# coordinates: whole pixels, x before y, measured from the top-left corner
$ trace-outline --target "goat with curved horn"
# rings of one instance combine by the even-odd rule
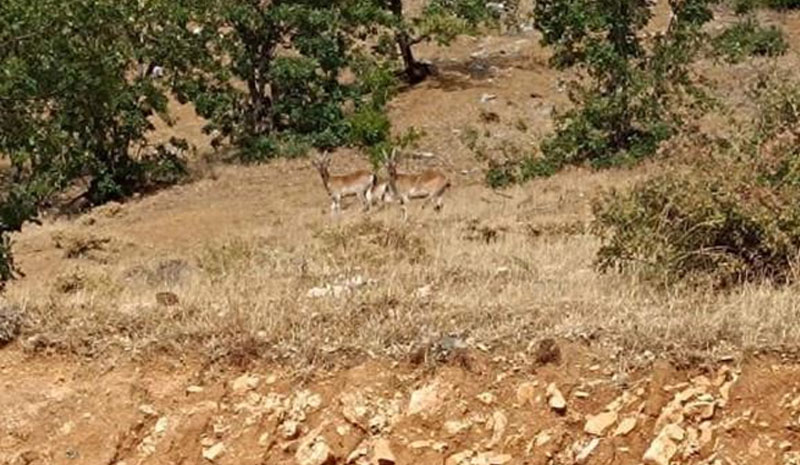
[[[357,195],[363,204],[363,211],[368,211],[371,203],[371,193],[376,183],[377,178],[374,173],[364,170],[360,170],[346,174],[332,176],[329,172],[329,167],[331,159],[331,152],[325,151],[319,155],[312,162],[320,174],[323,184],[331,200],[331,214],[334,216],[341,211],[341,201],[343,197]]]
[[[397,149],[393,148],[391,155],[387,156],[385,152],[387,170],[389,174],[388,193],[400,202],[403,214],[403,219],[407,220],[407,205],[411,199],[424,199],[423,208],[430,202],[434,202],[434,208],[437,212],[441,210],[443,203],[442,196],[451,185],[447,177],[437,170],[429,169],[417,174],[406,174],[397,172]]]

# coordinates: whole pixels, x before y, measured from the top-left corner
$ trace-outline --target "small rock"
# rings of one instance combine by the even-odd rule
[[[492,437],[488,444],[487,448],[492,448],[500,443],[501,440],[505,433],[508,424],[508,420],[506,416],[502,411],[499,410],[494,412],[491,421]]]
[[[368,455],[369,451],[367,447],[363,446],[358,447],[348,454],[345,463],[347,464],[356,463],[359,459]]]
[[[596,449],[600,442],[600,438],[594,438],[584,447],[580,451],[575,458],[576,463],[579,464],[585,463],[588,458],[595,449]]]
[[[255,389],[258,385],[260,380],[258,376],[249,374],[244,374],[233,381],[231,385],[232,389],[235,393],[243,393],[247,391]]]
[[[435,442],[431,447],[435,452],[440,453],[444,453],[448,448],[449,447],[447,443],[443,442]]]
[[[465,465],[469,464],[470,460],[476,453],[472,450],[466,450],[461,452],[454,454],[447,458],[444,465]]]
[[[259,446],[263,447],[267,447],[269,444],[270,437],[270,433],[269,432],[265,432],[259,436],[258,442]]]
[[[449,435],[454,436],[464,431],[469,429],[471,427],[471,423],[466,420],[461,421],[457,420],[449,420],[444,423],[444,429]]]
[[[299,465],[325,465],[330,464],[333,460],[332,452],[330,448],[323,437],[318,435],[322,428],[317,428],[314,432],[310,433],[307,438],[298,447],[294,457]]]
[[[144,404],[139,406],[139,411],[145,415],[146,416],[150,417],[154,417],[158,415],[158,414],[154,407],[148,404]]]
[[[191,394],[196,393],[200,393],[204,391],[204,388],[200,386],[192,385],[193,386],[189,386],[186,388],[186,392]]]
[[[165,433],[167,429],[168,425],[168,418],[166,417],[161,417],[156,423],[154,428],[154,432],[159,435]]]
[[[551,383],[547,388],[546,393],[547,393],[548,403],[551,409],[552,409],[558,413],[563,414],[566,410],[567,406],[566,401],[563,395],[558,388],[555,383]]]
[[[299,426],[298,422],[291,420],[287,420],[280,425],[279,430],[281,437],[287,440],[291,440],[296,439],[299,435]]]
[[[574,397],[581,399],[585,399],[591,396],[590,395],[590,394],[584,391],[577,391],[573,393]]]
[[[215,444],[210,447],[204,449],[202,453],[203,458],[209,461],[214,461],[219,458],[225,453],[225,448],[224,443],[220,442]]]
[[[494,452],[484,452],[480,453],[471,459],[470,465],[503,465],[511,461],[513,457],[507,454],[501,454]]]
[[[617,419],[617,414],[614,412],[605,412],[589,417],[586,422],[584,429],[586,433],[596,436],[603,436],[606,430],[616,423]]]
[[[672,458],[678,451],[678,442],[683,440],[685,432],[679,425],[671,424],[664,427],[648,448],[643,457],[643,461],[647,464],[660,465],[669,465]]]
[[[429,414],[438,410],[443,400],[442,388],[438,381],[437,381],[417,390],[412,393],[409,401],[408,410],[408,415],[416,415],[424,412]]]
[[[517,403],[521,405],[528,404],[532,403],[534,399],[535,395],[535,388],[534,383],[526,382],[519,385],[516,393]]]
[[[536,436],[535,441],[535,447],[541,447],[550,442],[551,438],[550,434],[546,431],[542,431]]]
[[[486,405],[491,405],[496,399],[495,395],[489,392],[486,392],[482,393],[477,396],[478,400],[479,400]]]
[[[618,425],[614,433],[614,436],[625,436],[631,432],[636,426],[637,421],[635,417],[631,416],[632,417],[627,417],[621,420]]]
[[[391,450],[389,441],[385,439],[378,439],[373,446],[373,454],[372,465],[394,465],[396,461],[395,457]]]
[[[486,103],[490,101],[495,100],[497,97],[497,95],[493,94],[488,94],[484,93],[481,97],[480,101],[482,102],[480,103]]]
[[[369,431],[373,434],[377,434],[383,431],[387,428],[389,422],[387,418],[383,414],[379,414],[369,419],[368,425]]]
[[[715,405],[713,402],[703,401],[695,401],[697,402],[692,402],[686,405],[684,409],[684,414],[689,417],[696,418],[700,420],[709,420],[714,417],[715,409]]]
[[[783,441],[778,445],[779,449],[783,452],[786,452],[792,449],[792,443],[789,441]]]
[[[433,445],[433,441],[427,440],[417,440],[419,441],[414,441],[409,444],[409,448],[416,450],[421,449],[429,448]]]

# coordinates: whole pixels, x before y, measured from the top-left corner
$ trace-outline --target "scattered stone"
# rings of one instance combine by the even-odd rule
[[[330,465],[334,459],[330,448],[323,437],[319,435],[323,427],[319,427],[310,433],[305,440],[300,443],[294,457],[299,465]]]
[[[214,461],[219,458],[224,454],[225,450],[225,446],[221,441],[203,450],[202,453],[203,458],[209,461]]]
[[[144,404],[139,406],[139,411],[148,417],[154,417],[158,415],[158,414],[154,407],[148,404]]]
[[[444,428],[447,433],[451,436],[455,436],[471,427],[471,423],[466,420],[458,421],[460,420],[449,420],[444,423]]]
[[[783,441],[778,445],[779,449],[783,452],[786,452],[792,449],[792,443],[789,441]]]
[[[435,452],[440,453],[444,453],[449,447],[447,443],[443,442],[435,442],[431,447]]]
[[[438,380],[413,392],[410,397],[408,408],[408,415],[416,415],[424,412],[429,414],[438,410],[441,405],[443,398],[442,388]]]
[[[697,402],[692,402],[686,405],[684,409],[684,413],[686,416],[698,419],[702,421],[709,420],[714,417],[715,409],[715,403],[707,401],[695,401]]]
[[[469,464],[470,460],[476,453],[472,450],[466,450],[461,452],[454,454],[447,458],[444,465],[465,465]]]
[[[575,397],[581,399],[585,399],[591,396],[590,395],[590,394],[584,391],[575,391],[573,395]]]
[[[604,412],[599,414],[589,417],[586,422],[584,429],[586,433],[596,436],[603,436],[606,430],[616,423],[618,417],[616,412]]]
[[[154,432],[159,435],[164,434],[166,431],[168,427],[168,418],[164,416],[164,417],[159,418],[154,427]]]
[[[678,451],[678,443],[684,439],[685,432],[679,425],[671,424],[664,427],[652,443],[643,456],[643,460],[646,464],[661,465],[669,465],[672,458]]]
[[[558,388],[555,383],[551,383],[547,388],[546,392],[550,408],[557,412],[557,413],[562,414],[566,411],[567,406],[566,401],[563,395]]]
[[[385,439],[378,439],[373,446],[373,456],[372,465],[394,465],[396,461],[395,457],[391,450],[389,441]]]
[[[505,433],[508,424],[508,420],[505,414],[501,410],[496,410],[493,415],[488,426],[492,428],[492,437],[487,446],[488,448],[492,448],[499,444]]]
[[[546,431],[542,431],[536,436],[535,441],[535,447],[541,447],[548,443],[551,439],[551,438],[550,434]]]
[[[625,418],[620,421],[613,435],[616,436],[625,436],[631,432],[632,432],[635,427],[637,422],[636,417],[631,416]]]
[[[269,444],[270,438],[270,434],[269,432],[265,432],[259,436],[258,443],[261,447],[267,447]]]
[[[535,397],[535,384],[528,382],[526,382],[519,385],[516,393],[517,403],[521,405],[528,404],[532,403]]]
[[[200,386],[193,385],[186,387],[186,392],[191,394],[200,393],[204,391],[204,388]]]
[[[503,465],[511,461],[513,457],[507,454],[501,454],[494,452],[484,452],[478,454],[469,461],[470,465]]]
[[[600,442],[600,438],[594,438],[584,447],[580,451],[575,458],[576,463],[579,464],[585,463],[588,458],[595,449],[596,449]]]
[[[489,392],[485,392],[483,393],[482,393],[477,396],[478,400],[479,400],[486,405],[490,405],[494,403],[496,399],[495,395]]]
[[[373,434],[377,434],[383,431],[387,428],[389,423],[387,418],[383,414],[378,414],[373,417],[369,420],[368,425],[369,431]]]
[[[429,440],[417,440],[419,441],[414,441],[409,444],[409,448],[416,450],[420,449],[424,449],[432,447],[433,443],[433,441]]]
[[[255,389],[258,385],[260,380],[258,376],[249,374],[245,374],[232,381],[231,385],[232,389],[235,393],[243,393],[247,391]]]
[[[296,439],[299,435],[299,425],[297,421],[291,420],[287,420],[280,425],[279,430],[281,437],[287,440],[291,440]]]
[[[486,103],[490,101],[495,100],[497,97],[497,95],[493,94],[488,94],[484,93],[481,97],[480,101],[482,102],[480,103]]]
[[[353,450],[347,457],[345,464],[349,464],[357,462],[360,458],[368,456],[369,451],[366,446],[361,446]]]

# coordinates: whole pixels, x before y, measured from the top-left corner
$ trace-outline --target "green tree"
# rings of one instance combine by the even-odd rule
[[[407,82],[414,84],[423,81],[432,71],[429,65],[418,60],[414,53],[414,46],[424,42],[433,41],[446,46],[461,34],[474,34],[481,25],[493,22],[501,17],[502,12],[483,0],[430,0],[412,11],[406,0],[351,0],[351,8],[358,13],[357,17],[375,31],[376,26],[380,27],[375,48],[376,52],[394,56],[402,62],[402,72]],[[498,5],[508,4],[508,10],[514,10],[517,0],[509,0]]]
[[[151,116],[160,115],[168,121],[166,93],[180,71],[195,67],[192,62],[203,55],[196,52],[202,44],[190,30],[195,8],[191,1],[85,0],[54,1],[5,0],[0,6],[0,153],[10,161],[11,168],[2,187],[3,195],[0,205],[0,282],[11,278],[14,272],[8,233],[20,229],[23,223],[35,218],[41,205],[55,194],[79,181],[86,186],[82,198],[93,204],[123,198],[135,192],[176,181],[185,169],[181,153],[188,148],[185,142],[174,139],[170,144],[154,145],[148,143],[146,135],[152,129]],[[158,65],[166,72],[157,80],[150,72]]]
[[[550,173],[564,165],[589,163],[597,167],[635,161],[656,151],[659,143],[671,135],[681,122],[676,113],[671,111],[686,95],[699,96],[698,89],[693,84],[688,66],[701,48],[704,35],[701,27],[711,19],[710,0],[670,0],[671,19],[666,31],[657,34],[651,44],[644,44],[644,29],[652,16],[654,4],[646,0],[539,0],[535,8],[535,26],[543,35],[543,43],[554,48],[552,64],[561,69],[574,68],[589,79],[572,83],[569,95],[575,107],[557,117],[555,135],[542,144],[544,160],[531,164],[530,169],[537,173]]]

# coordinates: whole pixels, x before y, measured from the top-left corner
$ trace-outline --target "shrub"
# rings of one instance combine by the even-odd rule
[[[764,0],[764,3],[770,8],[780,10],[789,10],[800,9],[800,0]]]
[[[759,25],[755,19],[747,18],[726,29],[713,39],[712,45],[715,54],[730,63],[737,63],[751,56],[768,56],[772,57],[782,55],[789,49],[782,30],[775,26],[766,27]]]
[[[795,279],[794,269],[800,254],[800,162],[800,85],[788,83],[784,76],[774,79],[761,79],[751,93],[759,109],[750,136],[738,141],[713,144],[703,141],[696,147],[708,149],[710,156],[704,159],[693,158],[691,165],[638,185],[627,193],[611,192],[595,204],[594,231],[602,240],[597,263],[600,270],[629,270],[662,284],[671,284],[681,281],[727,286],[749,281],[768,280],[779,284]]]

